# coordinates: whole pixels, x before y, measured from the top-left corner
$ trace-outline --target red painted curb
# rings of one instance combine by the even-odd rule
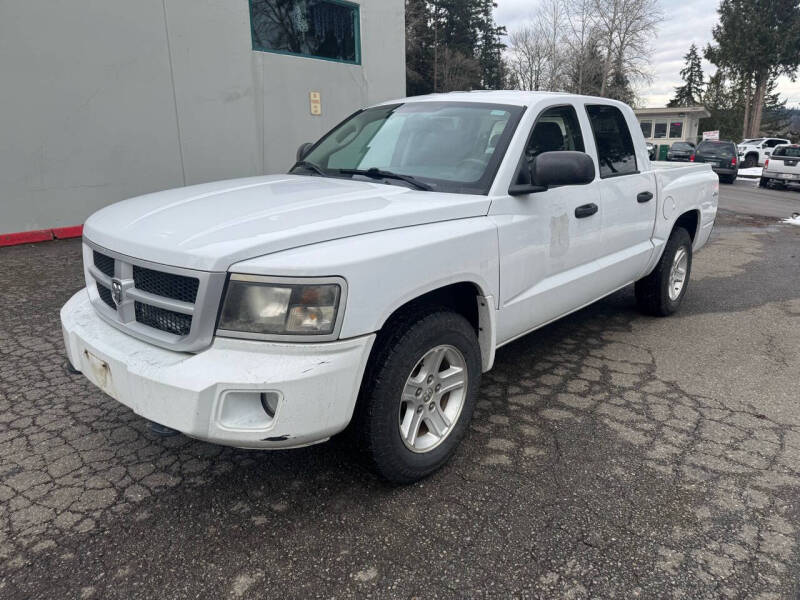
[[[40,230],[14,233],[0,234],[0,246],[7,246],[53,240],[53,235],[52,230],[48,229],[46,230]]]
[[[83,225],[73,226],[57,228],[53,228],[52,231],[53,234],[56,239],[65,239],[79,237],[83,236],[82,235],[83,228]]]
[[[54,239],[63,239],[81,237],[82,235],[83,225],[73,226],[40,230],[21,232],[0,234],[0,247],[18,245],[46,241],[50,241]]]

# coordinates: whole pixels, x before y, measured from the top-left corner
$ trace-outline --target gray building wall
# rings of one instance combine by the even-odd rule
[[[298,144],[314,140],[358,107],[405,95],[404,0],[361,0],[361,65],[252,51],[248,0],[76,0],[72,2],[32,2],[28,0],[4,0],[0,5],[0,234],[80,224],[96,209],[131,196],[194,183],[265,173],[284,172],[293,162]],[[322,116],[310,115],[309,94],[312,90],[322,93]]]

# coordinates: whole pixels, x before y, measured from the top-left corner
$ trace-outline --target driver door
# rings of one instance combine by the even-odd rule
[[[600,294],[597,290],[598,282],[592,282],[594,271],[593,263],[602,242],[602,209],[596,180],[587,185],[551,187],[545,191],[519,196],[507,196],[493,201],[490,213],[498,224],[500,259],[500,290],[497,343],[503,343],[594,300]],[[556,105],[544,109],[537,118],[530,132],[524,153],[519,162],[531,161],[542,152],[564,150],[584,151],[584,132],[590,132],[587,119],[570,105]],[[528,171],[521,168],[522,177]]]

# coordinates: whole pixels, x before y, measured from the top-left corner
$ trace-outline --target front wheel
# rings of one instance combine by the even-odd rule
[[[667,316],[677,311],[687,290],[691,270],[692,258],[692,252],[691,239],[687,231],[681,227],[676,227],[667,242],[663,253],[655,269],[648,275],[635,283],[635,293],[638,306],[643,313],[657,316]]]
[[[377,473],[385,479],[395,483],[408,484],[433,473],[449,459],[466,432],[476,402],[481,373],[480,349],[474,328],[463,316],[443,308],[413,311],[387,324],[385,337],[379,339],[365,374],[353,424],[361,444]]]

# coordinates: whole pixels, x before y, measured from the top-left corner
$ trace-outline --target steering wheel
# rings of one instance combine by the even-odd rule
[[[464,158],[458,168],[458,172],[461,174],[471,175],[476,173],[479,174],[485,170],[487,163],[480,159],[472,157],[468,158]]]

